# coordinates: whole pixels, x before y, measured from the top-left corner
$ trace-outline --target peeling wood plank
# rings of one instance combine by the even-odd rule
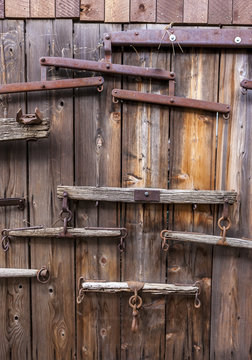
[[[80,0],[56,0],[56,18],[78,18],[80,15]]]
[[[233,0],[233,24],[249,25],[252,24],[252,3],[251,1],[241,0]]]
[[[157,22],[162,23],[167,23],[165,24],[172,23],[182,23],[183,21],[183,0],[176,0],[178,1],[170,0],[157,0]]]
[[[109,22],[114,23],[114,22],[119,23],[125,23],[129,22],[129,15],[130,9],[129,0],[105,0],[105,22]]]
[[[0,141],[19,140],[39,139],[48,137],[50,132],[50,126],[48,121],[44,120],[41,124],[37,125],[22,125],[17,123],[15,119],[11,118],[8,118],[4,119],[0,119]]]
[[[208,12],[209,10],[208,19],[208,24],[214,24],[218,25],[225,24],[231,24],[232,22],[233,1],[234,0],[227,0],[223,1],[215,0],[209,0],[209,7]]]
[[[45,0],[47,1],[41,0],[30,0],[30,14],[31,18],[55,18],[55,1],[53,0]]]
[[[130,16],[130,21],[133,22],[155,22],[156,20],[156,0],[134,0],[136,1],[131,1]]]
[[[29,0],[21,0],[17,1],[13,0],[5,0],[5,17],[16,18],[29,18],[30,14],[30,7]],[[4,4],[3,0],[2,3]]]
[[[195,23],[193,24],[202,23],[207,23],[208,17],[208,0],[200,0],[202,1],[194,0],[184,0],[184,11],[183,22],[186,23]]]
[[[180,189],[169,190],[153,188],[137,188],[137,190],[151,191],[155,190],[160,191],[160,203],[170,203],[211,204],[220,204],[225,202],[226,198],[230,204],[236,202],[236,192],[228,191],[202,190],[178,190]],[[85,186],[63,186],[59,185],[57,188],[57,194],[59,198],[63,198],[63,193],[67,191],[69,198],[76,200],[108,201],[111,202],[127,202],[131,203],[136,202],[134,199],[134,188],[99,187]],[[147,198],[146,202],[149,202]],[[156,201],[149,201],[152,202]]]
[[[104,20],[105,13],[104,0],[81,0],[80,9],[80,21],[95,21],[93,22],[99,21],[103,22]]]

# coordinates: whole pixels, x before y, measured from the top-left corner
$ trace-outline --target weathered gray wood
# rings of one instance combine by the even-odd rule
[[[212,245],[218,245],[223,246],[222,244],[218,243],[222,238],[221,236],[217,236],[197,233],[189,232],[183,232],[167,231],[166,235],[167,239],[168,240],[172,240],[185,242],[189,242],[202,243]],[[252,248],[252,239],[248,239],[234,238],[226,237],[226,244],[227,246],[244,248]]]
[[[199,286],[193,285],[187,285],[154,283],[145,283],[141,291],[143,292],[147,292],[155,294],[176,294],[191,295],[195,295],[199,290]],[[85,281],[80,285],[84,291],[91,292],[105,292],[109,293],[120,292],[132,292],[132,290],[129,286],[127,282],[123,282],[89,281]]]
[[[9,236],[18,237],[31,237],[48,238],[61,236],[63,232],[63,227],[60,227],[56,228],[46,228],[30,230],[11,230],[8,232]],[[81,228],[69,228],[68,227],[67,232],[71,237],[79,237],[77,238],[84,237],[116,237],[120,236],[121,232],[121,231],[116,229],[114,230],[97,230]]]
[[[49,122],[45,119],[41,124],[37,125],[26,125],[18,124],[15,119],[11,118],[3,118],[1,119],[0,120],[0,141],[17,140],[23,140],[34,139],[45,138],[49,136],[50,128]]]
[[[57,187],[57,194],[59,198],[63,198],[63,193],[67,191],[69,198],[76,200],[90,200],[99,201],[122,202],[126,202],[130,203],[134,202],[134,188],[99,187],[85,186],[60,186]],[[209,204],[223,204],[226,198],[230,204],[233,204],[236,200],[237,193],[233,191],[224,191],[206,190],[202,191],[192,190],[171,190],[148,188],[144,188],[144,190],[160,190],[160,203],[180,203],[178,204],[186,203]],[[140,191],[140,188],[136,189]]]
[[[0,278],[19,277],[36,277],[39,270],[33,269],[25,269],[7,268],[0,268]]]

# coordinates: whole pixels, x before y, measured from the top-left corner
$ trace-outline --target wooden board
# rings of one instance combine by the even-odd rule
[[[31,359],[31,335],[30,312],[30,288],[29,279],[1,279],[0,292],[1,303],[0,314],[0,334],[1,338],[0,347],[0,359],[18,359],[22,360]],[[13,20],[5,21],[0,22],[1,52],[0,65],[1,69],[0,78],[0,84],[25,81],[24,27],[24,22]],[[27,171],[26,144],[23,142],[0,143],[0,197],[27,197],[27,186],[26,177]],[[29,268],[28,243],[20,238],[13,246],[7,254],[0,250],[0,267]],[[12,227],[26,226],[28,219],[27,207],[25,211],[19,211],[16,207],[0,207],[0,229]],[[23,94],[1,95],[0,117],[14,117],[16,112],[21,106],[25,107],[25,103]]]
[[[105,13],[104,15],[105,9],[104,4],[104,0],[90,0],[92,1],[86,0],[81,0],[80,9],[80,20],[83,21],[92,21],[96,22],[97,21],[104,21],[104,19]]]
[[[160,23],[167,23],[165,24],[174,23],[182,23],[183,21],[183,0],[176,0],[178,1],[170,0],[157,0],[157,22]]]
[[[5,17],[16,18],[29,18],[30,14],[30,9],[29,0],[22,0],[18,1],[12,0],[5,0]],[[4,6],[4,1],[2,0],[2,6]],[[1,3],[0,5],[1,7]]]
[[[156,0],[147,0],[143,1],[141,0],[136,0],[132,2],[131,1],[130,14],[130,21],[133,22],[155,22],[156,20]]]
[[[233,0],[227,0],[223,1],[215,0],[209,0],[208,17],[208,23],[211,24],[217,24],[215,25],[224,24],[231,24],[232,22]]]
[[[1,19],[4,18],[5,14],[5,5],[4,0],[0,0],[0,17]]]
[[[80,0],[56,0],[56,5],[55,3],[56,9],[56,18],[78,18],[80,15]]]
[[[45,138],[49,136],[49,132],[50,126],[49,122],[45,119],[41,124],[37,125],[21,125],[17,123],[16,119],[10,118],[4,119],[0,118],[0,125],[1,129],[0,138],[0,142],[4,141],[17,140],[23,140],[36,139]]]
[[[35,268],[45,265],[51,273],[51,277],[46,289],[38,283],[32,283],[32,314],[37,314],[32,317],[33,327],[32,358],[38,358],[55,359],[72,358],[75,351],[75,340],[73,336],[75,325],[75,286],[73,278],[74,270],[74,243],[67,241],[63,242],[59,239],[40,240],[36,239],[30,241],[31,257],[31,266]],[[51,121],[51,133],[49,138],[29,145],[29,186],[30,220],[31,224],[51,226],[59,220],[61,205],[56,196],[56,183],[73,182],[73,112],[72,89],[49,92],[28,94],[28,111],[32,111],[37,106],[44,116],[49,116]],[[27,81],[39,80],[40,76],[39,58],[44,55],[72,57],[73,52],[72,43],[72,20],[38,21],[27,21],[26,32],[27,64]],[[50,79],[54,79],[58,76],[71,77],[71,71],[61,71],[57,73],[50,71]]]
[[[184,0],[183,22],[188,23],[195,23],[193,24],[200,23],[207,23],[208,17],[208,0],[201,0],[200,2],[197,0]]]
[[[248,24],[252,24],[252,15],[251,17],[252,9],[252,3],[245,0],[233,0],[233,24],[242,24],[244,25]]]
[[[105,22],[113,22],[124,23],[129,22],[129,13],[130,11],[129,0],[105,0]]]
[[[55,16],[55,1],[53,0],[45,0],[47,1],[41,0],[30,0],[30,14],[31,18],[54,18]]]

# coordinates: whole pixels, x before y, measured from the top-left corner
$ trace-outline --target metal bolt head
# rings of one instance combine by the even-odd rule
[[[143,194],[147,197],[149,196],[149,195],[148,191],[147,191]]]
[[[110,40],[110,35],[108,34],[106,34],[105,37],[106,40]]]
[[[135,32],[135,35],[138,36],[139,34],[139,32]]]
[[[176,36],[173,34],[172,33],[169,37],[170,41],[174,42],[176,40]]]
[[[109,69],[110,68],[110,64],[106,64],[106,68]]]
[[[241,37],[237,36],[238,37],[235,37],[234,41],[236,42],[234,43],[238,43],[237,44],[241,42]]]

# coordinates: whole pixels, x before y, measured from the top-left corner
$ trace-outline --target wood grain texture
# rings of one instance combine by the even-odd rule
[[[120,84],[120,78],[108,76],[105,80],[103,93],[99,94],[95,89],[89,90],[81,89],[76,93],[75,108],[75,116],[78,120],[75,125],[75,136],[76,140],[75,147],[76,156],[75,177],[77,185],[120,186],[120,176],[121,121],[120,106],[113,107],[110,95],[113,87]],[[98,296],[92,293],[84,304],[78,305],[77,310],[77,356],[81,358],[92,359],[99,357],[101,359],[118,359],[120,352],[120,304],[119,299],[116,295],[112,296],[106,295]],[[87,239],[77,242],[76,253],[77,268],[76,273],[77,280],[80,276],[91,279],[103,279],[115,281],[120,280],[120,256],[117,246],[111,246],[110,241],[102,239]],[[97,60],[105,56],[97,45],[104,32],[120,30],[121,26],[114,25],[76,24],[74,30],[75,57],[90,60]],[[98,204],[86,202],[79,202],[77,209],[77,226],[104,226],[115,227],[120,223],[116,204]],[[113,55],[113,62],[119,63],[122,56],[118,53]],[[82,165],[85,158],[85,166]]]
[[[5,4],[4,0],[0,0],[0,19],[3,19],[5,15]]]
[[[5,17],[16,18],[29,18],[30,14],[30,7],[29,0],[22,0],[18,1],[12,0],[5,0]],[[2,1],[2,4],[4,4],[4,1]]]
[[[100,21],[104,21],[105,12],[104,1],[105,0],[81,0],[80,9],[80,21],[95,21],[93,22]]]
[[[41,0],[30,0],[30,17],[33,18],[55,18],[55,0],[45,0],[47,1]]]
[[[0,118],[1,133],[0,134],[0,141],[20,140],[24,140],[35,139],[45,138],[49,136],[50,128],[49,122],[45,120],[40,124],[38,125],[21,125],[17,123],[16,119],[11,118],[3,119]]]
[[[109,22],[114,23],[114,22],[119,23],[125,23],[129,22],[129,18],[130,8],[129,0],[105,0],[105,22]]]
[[[15,277],[13,278],[20,277],[36,277],[37,275],[38,270],[34,269],[26,269],[8,268],[0,268],[0,277],[2,278],[6,278]]]
[[[223,24],[231,24],[232,22],[233,0],[227,0],[223,1],[215,0],[207,0],[209,1],[208,16],[208,24],[218,24],[216,25]]]
[[[150,105],[126,103],[123,106],[122,173],[122,185],[129,188],[152,187],[167,188],[168,158],[169,110],[156,107],[150,109]],[[122,263],[122,281],[133,279],[138,281],[153,282],[165,282],[165,257],[161,257],[159,233],[165,222],[166,214],[166,208],[159,204],[128,204],[123,207],[123,216],[128,232],[126,247],[126,252],[123,256]],[[128,296],[122,295],[121,350],[121,359],[142,358],[161,359],[164,351],[165,317],[165,298],[161,297],[145,296],[145,306],[140,315],[140,327],[138,333],[133,334],[131,330],[132,312],[128,305]],[[146,66],[169,69],[170,65],[170,54],[166,51],[142,51],[135,52],[131,49],[125,52],[123,58],[123,64]],[[146,91],[157,93],[168,91],[168,83],[161,84],[157,81],[128,79],[123,84],[124,88],[131,90]],[[127,26],[127,29],[136,29],[147,28],[143,25]]]
[[[252,233],[251,216],[251,187],[250,183],[251,165],[251,143],[250,139],[252,132],[250,120],[251,116],[251,109],[249,105],[252,100],[252,95],[249,91],[246,96],[242,95],[239,88],[239,83],[244,78],[252,76],[252,64],[250,58],[250,51],[231,52],[222,50],[220,66],[220,99],[230,99],[234,107],[231,124],[222,120],[219,125],[218,132],[218,164],[216,182],[218,188],[231,188],[235,185],[239,192],[238,202],[229,213],[232,220],[232,226],[227,235],[238,237],[251,237]],[[213,277],[211,342],[211,358],[251,358],[252,339],[251,326],[245,326],[250,322],[251,316],[251,288],[247,285],[251,275],[251,251],[239,249],[229,249],[215,248],[213,259]],[[223,314],[220,318],[217,314]]]
[[[56,0],[56,18],[78,18],[80,15],[80,0]]]
[[[249,24],[247,25],[252,24],[252,3],[244,0],[233,0],[233,24],[242,24],[244,25]]]
[[[201,296],[202,305],[200,309],[194,309],[192,301],[175,297],[168,300],[167,309],[166,359],[175,358],[186,358],[209,359],[210,297],[212,248],[202,244],[182,244],[176,243],[170,246],[169,252],[167,273],[169,282],[180,282],[202,280],[202,286]],[[216,123],[214,115],[203,111],[193,112],[183,112],[173,111],[171,115],[170,152],[171,156],[170,171],[170,189],[197,189],[214,189],[215,140],[215,129]],[[213,101],[217,101],[217,84],[215,80],[218,73],[218,55],[212,51],[204,49],[200,50],[184,49],[183,53],[177,49],[174,55],[172,69],[181,75],[176,79],[176,93],[191,98],[199,98]],[[207,205],[200,205],[193,207],[186,205],[175,205],[169,215],[169,229],[180,231],[197,231],[211,234],[213,227],[213,218],[212,209]],[[205,75],[209,73],[213,74],[206,83]]]
[[[63,227],[56,228],[46,228],[30,230],[12,230],[8,231],[8,234],[13,237],[38,237],[43,238],[58,237],[56,236],[62,237],[62,241],[64,241],[64,237],[62,236],[63,232]],[[118,230],[98,230],[100,229],[94,230],[87,230],[84,228],[67,228],[67,234],[66,238],[71,242],[71,237],[80,237],[78,238],[85,237],[119,237],[122,231]],[[69,240],[68,238],[69,235]]]
[[[184,0],[183,21],[185,23],[207,23],[208,19],[208,0],[200,0],[202,1],[194,0]]]
[[[30,290],[29,279],[2,279],[0,289],[1,304],[0,315],[0,334],[1,338],[0,347],[0,359],[18,359],[22,360],[31,359],[30,297]],[[1,70],[0,75],[0,83],[4,84],[8,83],[24,81],[25,77],[24,31],[24,22],[15,20],[3,20],[0,25],[1,49],[0,66]],[[0,144],[0,197],[27,197],[27,189],[26,176],[27,172],[26,159],[26,143],[13,141]],[[26,241],[19,239],[15,244],[7,255],[0,251],[0,267],[21,268],[29,268],[28,246]],[[12,227],[25,226],[27,219],[27,211],[20,211],[15,207],[0,207],[0,229]],[[25,102],[22,94],[12,94],[8,96],[4,95],[0,96],[0,117],[15,117],[16,112],[21,106],[25,108]]]
[[[170,0],[157,0],[157,22],[160,23],[167,23],[165,24],[172,23],[182,23],[183,21],[183,0],[176,0],[178,1]]]
[[[75,327],[75,285],[73,280],[74,268],[74,243],[67,241],[62,242],[61,239],[44,239],[30,239],[31,257],[31,266],[36,268],[42,264],[49,269],[51,277],[46,289],[37,283],[32,283],[32,313],[37,315],[32,317],[33,325],[33,345],[32,350],[33,358],[42,359],[64,359],[72,358],[75,351],[75,341],[73,335]],[[50,117],[51,123],[51,133],[49,138],[29,145],[29,193],[31,224],[42,224],[49,227],[59,219],[61,204],[56,197],[56,183],[73,182],[73,111],[72,90],[62,90],[57,92],[28,94],[28,110],[32,110],[37,106],[45,117]],[[28,71],[27,76],[28,81],[38,80],[40,76],[39,58],[44,55],[72,57],[72,20],[38,21],[27,21],[26,32],[27,64]],[[71,71],[58,70],[58,72],[49,72],[50,80],[59,77],[71,77]]]
[[[136,1],[131,1],[130,8],[130,21],[133,22],[155,22],[156,20],[156,0],[144,0],[146,1],[140,0],[134,0]]]

